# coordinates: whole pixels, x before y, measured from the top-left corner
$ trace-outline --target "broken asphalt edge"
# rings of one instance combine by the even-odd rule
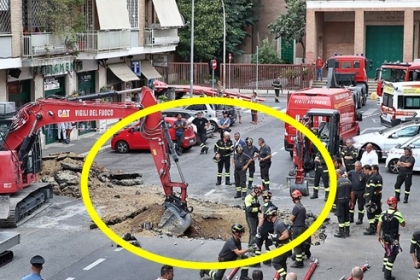
[[[97,154],[103,153],[105,152],[112,151],[110,143],[109,145],[106,145],[99,149]],[[80,156],[86,157],[90,151],[86,151],[88,152],[81,153]]]

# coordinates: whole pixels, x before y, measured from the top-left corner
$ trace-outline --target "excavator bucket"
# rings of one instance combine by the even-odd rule
[[[170,233],[176,235],[181,235],[191,226],[192,222],[191,215],[187,212],[176,207],[177,206],[168,205],[158,225],[159,229],[166,233]]]
[[[10,197],[7,195],[3,196],[0,196],[0,220],[4,220],[8,219],[10,210]]]
[[[302,194],[304,196],[309,196],[309,192],[308,181],[306,180],[304,180],[300,183],[296,183],[296,180],[294,179],[293,178],[290,182],[290,193],[291,195],[294,190],[299,190]]]

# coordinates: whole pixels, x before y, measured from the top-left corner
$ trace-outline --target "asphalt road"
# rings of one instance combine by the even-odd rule
[[[7,230],[21,233],[21,244],[13,248],[15,260],[0,269],[0,279],[17,280],[30,271],[29,259],[36,254],[44,255],[46,261],[43,277],[50,280],[115,279],[156,279],[161,265],[141,258],[118,248],[99,231],[89,229],[90,220],[80,200],[59,197],[55,197],[53,205],[17,229]],[[351,238],[343,239],[334,238],[333,234],[337,227],[335,215],[330,214],[332,224],[326,228],[327,239],[322,245],[312,247],[312,254],[319,259],[320,265],[311,279],[338,279],[350,272],[351,267],[369,262],[373,267],[366,274],[366,279],[382,279],[382,264],[383,250],[374,236],[364,236],[363,232],[367,224],[366,217],[363,225],[351,225]],[[260,115],[262,122],[255,126],[250,124],[250,112],[244,111],[242,123],[232,127],[232,132],[239,131],[244,138],[248,136],[255,140],[262,136],[273,151],[273,161],[270,177],[272,183],[270,187],[274,196],[273,202],[281,208],[289,208],[293,206],[288,194],[285,178],[292,165],[289,153],[283,150],[283,123],[271,117]],[[242,200],[232,199],[235,191],[233,186],[215,186],[216,176],[216,165],[211,161],[212,154],[200,155],[198,146],[180,157],[180,166],[189,185],[189,196],[219,202],[242,205]],[[219,241],[176,239],[167,237],[159,238],[151,238],[141,237],[140,241],[144,249],[167,256],[189,260],[214,261],[223,243]],[[393,274],[399,279],[415,279],[418,271],[413,268],[409,251],[410,237],[419,222],[418,215],[418,198],[416,187],[420,179],[415,175],[409,204],[400,204],[399,207],[407,222],[407,227],[401,231],[401,240],[404,251],[397,257]],[[145,184],[159,184],[150,153],[138,152],[123,155],[112,152],[98,154],[96,161],[114,170],[120,169],[130,172],[142,172]],[[364,119],[361,125],[362,133],[379,129],[376,101],[369,101],[367,106],[363,107]],[[384,180],[384,200],[393,193],[394,175],[387,172],[381,163],[381,170]],[[175,268],[175,279],[192,280],[199,279],[197,271]],[[311,200],[305,197],[303,202],[310,211],[320,213],[324,203],[322,199]],[[309,267],[309,261],[305,261],[305,268],[295,270],[301,280]],[[262,266],[267,280],[274,275],[274,268]],[[281,111],[286,106],[283,98],[281,103],[265,102]],[[180,180],[174,165],[171,171],[173,180]],[[210,139],[208,143],[211,148],[217,139]]]

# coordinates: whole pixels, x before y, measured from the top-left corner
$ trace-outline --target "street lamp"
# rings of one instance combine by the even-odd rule
[[[192,4],[191,6],[192,10],[191,17],[191,41],[190,60],[190,97],[192,97],[193,93],[193,82],[194,74],[193,76],[194,66],[194,12],[195,0],[192,0]]]
[[[226,50],[226,17],[224,0],[221,0],[223,12],[224,27],[223,28],[223,86],[225,90],[226,88]]]

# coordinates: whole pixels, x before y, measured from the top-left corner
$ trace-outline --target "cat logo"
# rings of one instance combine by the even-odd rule
[[[70,116],[70,110],[68,109],[64,109],[66,110],[58,110],[58,117],[61,118],[69,118]]]

